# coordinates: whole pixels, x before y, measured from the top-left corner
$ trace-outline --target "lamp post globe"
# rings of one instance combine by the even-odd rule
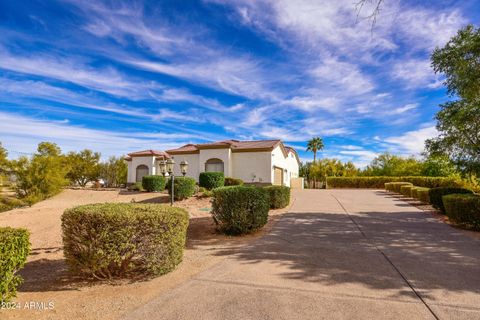
[[[185,176],[187,172],[188,168],[188,162],[184,160],[180,164],[180,169],[183,176]]]

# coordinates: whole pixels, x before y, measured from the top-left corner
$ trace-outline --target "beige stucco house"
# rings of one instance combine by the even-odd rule
[[[149,174],[153,175],[160,174],[159,165],[160,161],[170,158],[175,160],[174,175],[181,175],[179,163],[184,160],[189,163],[187,176],[193,177],[198,181],[199,173],[207,171],[223,172],[226,177],[240,178],[247,183],[259,183],[291,186],[291,181],[299,177],[299,156],[293,148],[285,146],[281,140],[265,140],[249,141],[225,140],[211,143],[197,144],[188,144],[176,149],[162,151],[148,150],[130,153],[126,159],[128,163],[128,183],[140,182],[143,176]]]

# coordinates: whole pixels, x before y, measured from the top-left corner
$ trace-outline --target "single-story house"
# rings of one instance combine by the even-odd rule
[[[232,177],[241,179],[246,183],[270,184],[291,186],[292,179],[298,178],[300,161],[297,152],[292,148],[284,145],[281,140],[261,140],[251,141],[225,140],[216,142],[199,144],[188,144],[176,149],[162,151],[148,150],[130,153],[126,158],[128,162],[128,183],[133,183],[141,181],[143,176],[160,174],[159,164],[161,160],[173,158],[175,162],[174,169],[174,175],[181,175],[180,166],[180,161],[187,161],[189,165],[186,176],[192,177],[198,181],[200,172],[223,172],[226,177]]]

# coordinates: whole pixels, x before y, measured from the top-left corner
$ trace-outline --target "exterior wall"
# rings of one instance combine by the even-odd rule
[[[255,182],[266,183],[272,183],[272,152],[237,152],[232,154],[232,171],[230,176],[241,179],[247,183]]]
[[[287,186],[291,186],[291,178],[297,178],[299,174],[299,166],[296,158],[293,152],[289,152],[286,159],[280,146],[277,146],[272,152],[272,164],[271,177],[271,181],[274,181],[274,175],[273,166],[278,167],[284,169],[283,184]]]
[[[153,156],[147,156],[145,157],[132,157],[130,162],[129,160],[128,163],[128,168],[127,183],[135,183],[136,181],[136,168],[140,165],[146,165],[149,169],[149,175],[155,175],[157,171],[156,168],[155,157]]]
[[[224,165],[224,174],[226,177],[232,175],[231,166],[231,158],[232,154],[229,148],[223,149],[206,149],[200,150],[199,156],[198,169],[198,173],[205,172],[205,165],[206,161],[213,158],[217,158],[223,161]],[[198,174],[197,177],[198,180]]]
[[[180,168],[180,162],[185,161],[189,162],[188,163],[188,168],[186,176],[188,177],[192,177],[193,178],[198,182],[199,173],[199,154],[183,154],[179,155],[174,155],[173,158],[175,162],[174,167],[174,175],[177,176],[181,176],[182,174]]]

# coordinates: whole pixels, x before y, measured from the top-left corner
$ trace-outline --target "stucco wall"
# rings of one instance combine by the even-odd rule
[[[232,173],[231,168],[231,151],[228,147],[228,149],[208,149],[200,150],[199,163],[198,162],[199,169],[199,173],[205,171],[205,164],[207,160],[214,158],[221,159],[224,163],[224,172],[225,176],[231,176]]]
[[[128,170],[127,183],[135,183],[136,181],[136,168],[140,165],[146,165],[149,169],[149,174],[152,175],[156,174],[157,171],[155,167],[155,157],[153,156],[148,156],[146,157],[132,157],[131,161],[128,161]]]
[[[188,168],[186,176],[191,177],[197,180],[198,182],[199,170],[199,154],[186,154],[182,155],[177,155],[173,156],[173,158],[175,162],[174,168],[174,172],[175,176],[181,176],[180,163],[180,162],[185,161],[189,162],[188,163]]]
[[[232,161],[233,167],[231,176],[241,179],[246,182],[257,182],[270,183],[273,181],[271,172],[272,164],[272,156],[271,152],[237,152],[232,154]]]
[[[291,178],[297,178],[299,173],[299,166],[295,156],[292,152],[288,152],[288,157],[285,158],[284,154],[280,146],[277,146],[272,152],[272,169],[275,166],[284,169],[283,180],[283,184],[290,187],[290,182]],[[273,169],[271,172],[271,181],[274,181],[274,174]]]

